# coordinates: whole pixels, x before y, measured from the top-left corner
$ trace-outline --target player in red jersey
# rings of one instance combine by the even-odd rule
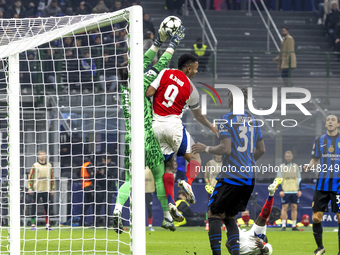
[[[187,183],[183,180],[179,182],[179,186],[185,191],[189,202],[195,203],[195,197],[191,188],[191,183],[199,172],[201,161],[199,154],[191,153],[191,145],[195,143],[183,124],[181,118],[183,108],[188,105],[193,114],[195,119],[203,125],[207,127],[217,135],[218,133],[217,128],[213,126],[201,112],[199,104],[199,95],[195,86],[190,79],[194,77],[197,72],[198,66],[198,61],[196,57],[190,54],[183,54],[178,61],[178,69],[165,69],[160,72],[158,76],[147,89],[146,96],[153,97],[153,129],[156,137],[160,145],[166,161],[171,163],[174,155],[183,156],[189,163],[187,167]],[[168,199],[170,211],[172,211],[172,205],[175,203],[174,198],[174,177],[172,171],[167,167],[166,172],[163,176],[164,185]]]

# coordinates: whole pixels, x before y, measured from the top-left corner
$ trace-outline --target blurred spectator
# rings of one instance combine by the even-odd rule
[[[117,74],[116,71],[117,71],[116,66],[115,56],[110,56],[108,52],[105,52],[104,55],[103,64],[103,68],[102,73],[99,77],[99,79],[101,83],[101,88],[103,92],[113,92],[115,91],[118,84]]]
[[[104,172],[106,176],[106,182],[107,187],[106,196],[106,205],[105,212],[108,216],[106,220],[106,224],[108,228],[111,223],[112,219],[111,215],[113,211],[114,195],[117,191],[119,187],[119,180],[123,180],[125,176],[120,176],[117,165],[116,164],[112,159],[111,157],[105,155],[101,157],[101,162],[99,166],[100,171]]]
[[[64,59],[66,59],[66,61],[62,61],[62,81],[66,83],[70,84],[70,88],[74,93],[76,89],[79,89],[79,64],[77,59],[74,55],[74,53],[72,49],[66,49],[65,51],[65,55]],[[62,88],[65,89],[67,88]]]
[[[75,12],[76,15],[83,15],[90,14],[91,12],[91,8],[85,1],[81,1]]]
[[[79,58],[84,55],[84,49],[82,44],[83,40],[82,37],[77,36],[75,41],[76,53],[76,58]]]
[[[106,216],[101,215],[102,207],[104,207],[104,215],[108,214],[107,213],[106,203],[107,191],[106,178],[107,180],[107,169],[102,166],[97,168],[95,179],[95,223],[96,227],[103,226],[107,224],[106,220]]]
[[[30,18],[34,18],[36,14],[36,7],[34,1],[30,1],[27,7],[26,13],[26,17]]]
[[[4,15],[5,18],[25,18],[26,16],[26,8],[22,5],[22,1],[20,0],[15,0],[13,5],[9,7],[6,11]]]
[[[65,37],[63,40],[63,47],[65,48],[69,48],[74,46],[73,41],[73,37],[72,37],[68,36],[70,37]]]
[[[155,231],[153,227],[153,219],[152,208],[153,200],[152,202],[153,196],[154,191],[155,193],[155,184],[152,172],[151,171],[147,166],[145,169],[145,202],[147,210],[148,224],[149,231]]]
[[[0,19],[3,19],[4,17],[4,10],[1,6],[0,8]]]
[[[91,58],[90,52],[89,50],[85,50],[85,54],[84,58],[82,58],[80,62],[81,64],[81,81],[84,94],[85,93],[92,91],[93,87],[93,81],[96,74],[96,66],[94,61],[95,60]]]
[[[71,147],[70,134],[61,123],[60,128],[60,144],[59,142],[60,148],[60,156],[61,176],[63,177],[72,178],[71,171]],[[69,125],[70,121],[71,120],[66,120]]]
[[[96,6],[92,9],[92,13],[102,13],[109,12],[109,10],[104,1],[105,0],[99,0]]]
[[[274,60],[278,65],[278,67],[281,72],[281,76],[283,80],[284,85],[287,86],[291,86],[291,74],[292,70],[296,68],[296,61],[295,46],[295,42],[292,36],[290,35],[287,27],[283,27],[281,30],[281,34],[283,38],[281,45],[280,52],[278,56],[274,58]]]
[[[3,8],[5,11],[7,7],[8,7],[6,1],[7,0],[0,0],[0,8]]]
[[[340,61],[340,24],[337,24],[335,34],[335,39],[336,37],[335,44],[335,50],[336,50],[338,54],[337,55],[338,61]]]
[[[102,56],[103,54],[103,46],[101,36],[100,34],[97,34],[95,37],[94,41],[91,47],[91,56],[94,57]]]
[[[335,32],[337,24],[340,23],[340,15],[339,6],[337,1],[332,1],[331,6],[331,12],[327,14],[327,16],[325,22],[325,28],[330,41],[330,45],[333,50],[335,47],[335,43],[336,37]]]
[[[318,17],[317,24],[320,25],[324,24],[325,18],[326,20],[326,15],[328,14],[328,10],[330,10],[330,0],[315,0],[315,6],[317,11]]]
[[[50,4],[49,5],[45,7],[44,11],[44,15],[45,17],[56,16],[62,13],[61,9],[58,5],[58,0],[52,0]]]
[[[199,64],[198,71],[201,72],[206,72],[207,68],[208,60],[211,52],[207,51],[207,45],[203,44],[203,42],[202,38],[198,38],[195,44],[193,44],[193,55],[195,55],[198,59]]]
[[[112,8],[111,6],[111,11],[114,11],[112,12],[117,11],[123,9],[123,5],[121,1],[120,0],[116,0],[113,4]]]
[[[21,61],[20,59],[20,82],[22,86],[22,91],[23,95],[28,93],[28,89],[31,88],[32,84],[37,82],[37,78],[38,78],[37,74],[38,68],[38,64],[35,58],[35,52],[30,51],[20,54]]]
[[[93,181],[95,176],[95,171],[94,167],[90,161],[90,159],[85,159],[85,161],[81,168],[82,187],[83,191],[83,204],[81,218],[81,223],[84,227],[85,223],[85,216],[87,212],[87,211],[91,205],[94,206],[94,185]]]
[[[50,49],[52,48],[48,49],[46,53],[47,53],[44,57],[43,65],[44,83],[46,84],[50,83],[54,85],[56,85],[56,62],[54,61],[56,58],[55,53],[55,49]]]
[[[198,215],[192,211],[188,202],[187,201],[186,195],[184,191],[180,190],[178,193],[178,198],[176,201],[176,205],[177,209],[181,212],[185,219],[181,222],[175,222],[175,226],[178,227],[183,225],[190,226],[204,226],[205,224],[204,220],[204,216],[200,215]]]
[[[144,13],[143,18],[143,31],[144,35],[147,31],[151,31],[154,35],[155,33],[154,25],[150,18],[150,15],[148,13]]]
[[[182,14],[182,7],[185,1],[186,0],[166,0],[166,4],[168,11],[169,9],[170,14],[174,14],[175,9],[176,10],[178,15],[181,16],[182,16],[183,12]]]

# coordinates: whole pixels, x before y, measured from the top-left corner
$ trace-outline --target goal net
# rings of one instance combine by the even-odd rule
[[[1,239],[0,254],[129,254],[137,249],[141,255],[145,252],[145,212],[134,213],[139,208],[144,208],[144,182],[136,182],[143,179],[144,151],[144,130],[137,127],[143,127],[142,10],[138,5],[118,12],[80,16],[0,20],[0,111],[2,120],[0,126],[1,162]],[[112,218],[119,187],[130,177],[132,195],[123,208],[122,214],[124,232],[118,236],[112,226]],[[125,137],[127,133],[131,138],[127,145]],[[127,102],[121,100],[122,95],[128,98]],[[126,127],[126,121],[130,123],[131,129]]]

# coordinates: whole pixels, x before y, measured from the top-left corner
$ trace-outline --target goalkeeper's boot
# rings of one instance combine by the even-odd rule
[[[320,255],[325,253],[325,248],[323,247],[319,247],[314,251],[314,255]]]
[[[122,233],[124,229],[121,217],[121,213],[120,212],[116,212],[116,214],[114,211],[113,216],[113,227],[115,231],[117,234],[121,234]]]
[[[162,223],[161,227],[165,229],[169,229],[171,231],[175,231],[176,229],[176,228],[173,221],[167,220],[169,219],[164,218]]]
[[[178,222],[182,222],[184,219],[183,215],[180,213],[175,205],[171,203],[168,204],[169,211],[174,221]]]
[[[273,183],[268,186],[269,195],[272,196],[276,193],[275,192],[280,184],[282,183],[283,178],[275,178],[273,182]]]
[[[205,189],[206,190],[208,194],[212,194],[214,190],[214,187],[209,184],[206,184]]]
[[[194,204],[195,204],[196,200],[195,201],[195,197],[190,184],[189,185],[186,181],[182,180],[180,182],[179,180],[178,187],[179,187],[186,193],[186,197],[189,203]]]

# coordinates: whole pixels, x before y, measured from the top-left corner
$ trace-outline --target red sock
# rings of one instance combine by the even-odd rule
[[[148,219],[148,224],[151,225],[152,225],[153,217],[149,218]]]
[[[191,185],[193,181],[199,173],[201,164],[198,161],[194,160],[190,160],[190,162],[188,163],[186,171],[187,183]]]
[[[260,214],[260,217],[263,219],[268,219],[268,217],[269,217],[272,210],[272,209],[274,198],[273,196],[269,196],[271,197],[267,198],[266,203],[264,205]]]
[[[168,201],[169,202],[173,202],[171,203],[175,204],[174,195],[174,182],[175,184],[174,175],[171,173],[165,173],[163,176],[163,180],[165,191]]]

